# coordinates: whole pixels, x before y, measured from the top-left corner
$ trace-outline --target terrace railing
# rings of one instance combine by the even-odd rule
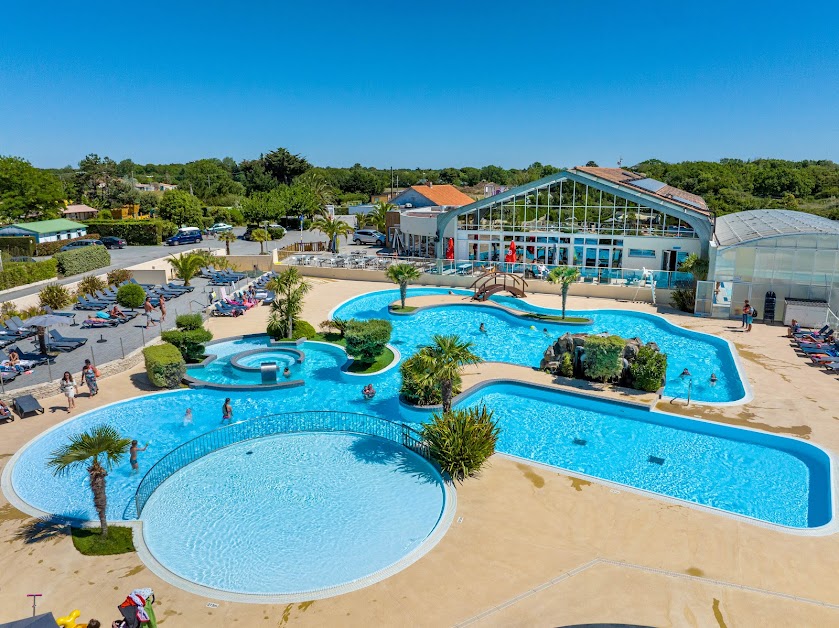
[[[408,424],[397,422],[371,415],[332,411],[303,411],[264,416],[236,423],[213,430],[184,443],[167,454],[151,467],[141,481],[136,491],[134,502],[136,517],[140,518],[142,511],[153,492],[167,479],[180,469],[202,457],[226,447],[246,441],[279,434],[307,432],[349,432],[375,436],[395,442],[430,460],[429,448],[422,440],[419,432]]]

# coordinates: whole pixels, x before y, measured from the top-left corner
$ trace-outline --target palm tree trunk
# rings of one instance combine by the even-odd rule
[[[89,468],[90,485],[93,495],[94,507],[96,508],[100,523],[101,533],[102,538],[106,538],[108,534],[107,513],[107,502],[105,477],[107,473],[94,459],[94,463]]]
[[[407,291],[407,282],[400,282],[400,292],[401,306],[404,310],[406,301]]]
[[[226,241],[225,243],[226,247],[226,252],[227,256],[229,256],[231,255],[230,250],[230,241]]]
[[[260,254],[264,254],[264,241],[260,240]]]
[[[447,413],[451,411],[452,399],[452,390],[453,384],[452,380],[444,379],[440,381],[441,386],[442,402],[443,412]]]
[[[564,320],[566,317],[566,307],[567,297],[569,289],[569,285],[567,283],[563,283],[561,292],[562,302],[562,319]]]

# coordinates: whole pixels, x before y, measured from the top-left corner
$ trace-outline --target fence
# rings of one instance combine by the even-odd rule
[[[331,411],[303,411],[263,416],[219,428],[184,443],[161,458],[144,476],[137,489],[134,502],[136,517],[140,518],[143,509],[151,495],[162,483],[180,469],[200,458],[225,447],[248,440],[285,433],[334,431],[361,433],[380,437],[398,443],[424,457],[429,458],[428,446],[421,441],[420,434],[409,425],[370,415]]]

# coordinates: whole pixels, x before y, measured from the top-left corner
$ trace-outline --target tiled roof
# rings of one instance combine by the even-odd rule
[[[693,210],[709,213],[706,203],[702,197],[683,190],[648,178],[642,174],[632,172],[619,168],[585,167],[579,166],[571,169],[626,186],[636,191],[640,190],[646,193]],[[656,189],[653,191],[644,183],[637,185],[642,182],[653,182],[660,185],[651,186]]]
[[[453,206],[458,207],[470,204],[475,201],[452,185],[444,184],[430,186],[424,185],[416,185],[411,188],[418,193],[428,199],[436,205],[441,206]]]
[[[16,223],[11,226],[41,234],[57,233],[63,231],[71,231],[86,227],[86,225],[65,219],[54,219],[50,220],[25,223]]]

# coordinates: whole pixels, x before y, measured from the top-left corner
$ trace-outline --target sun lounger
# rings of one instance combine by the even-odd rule
[[[244,310],[240,308],[236,308],[217,303],[214,308],[209,311],[212,316],[217,316],[234,317],[242,315],[244,312]]]
[[[87,318],[80,326],[84,329],[93,329],[117,327],[120,323],[117,319],[90,318]]]
[[[26,418],[26,416],[35,413],[44,413],[44,409],[38,401],[31,395],[24,395],[14,399],[13,404],[13,408],[21,418]]]
[[[65,337],[56,330],[50,330],[49,334],[53,341],[60,343],[68,344],[77,343],[84,345],[89,339],[82,337]]]
[[[72,319],[74,326],[75,322],[76,313],[72,312],[58,312],[54,311],[51,307],[47,306],[43,306],[44,311],[46,314],[50,314],[59,316],[63,316]]]
[[[54,363],[55,359],[50,356],[23,351],[16,345],[14,345],[9,347],[9,351],[14,351],[19,355],[20,359],[29,361],[36,365],[41,365],[49,363]]]
[[[825,335],[825,332],[829,329],[829,325],[825,325],[817,332],[813,333],[812,330],[803,331],[795,332],[793,335],[796,337],[801,337],[809,335],[817,336],[821,336]]]

